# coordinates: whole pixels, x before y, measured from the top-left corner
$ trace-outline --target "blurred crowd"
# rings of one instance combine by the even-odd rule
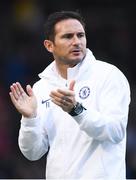
[[[122,7],[121,3],[113,3],[114,1],[98,0],[94,1],[80,0],[77,4],[76,0],[63,1],[61,0],[36,0],[30,0],[8,1],[9,0],[0,1],[0,82],[0,178],[7,179],[19,178],[20,179],[40,179],[44,178],[45,172],[45,163],[46,155],[39,160],[34,162],[31,162],[25,159],[18,148],[18,133],[20,125],[20,121],[21,115],[17,113],[10,100],[9,95],[9,88],[12,83],[18,81],[22,83],[25,89],[25,87],[28,83],[32,85],[38,79],[38,75],[52,60],[52,56],[45,50],[43,44],[44,38],[44,23],[48,15],[52,12],[62,10],[79,10],[84,17],[86,24],[86,30],[88,43],[87,45],[93,52],[96,58],[113,64],[120,68],[127,78],[130,84],[131,90],[131,102],[130,107],[128,127],[126,160],[127,162],[127,178],[132,179],[136,178],[136,140],[135,142],[136,132],[136,74],[135,70],[136,68],[134,44],[135,42],[135,10],[133,5],[124,4]]]

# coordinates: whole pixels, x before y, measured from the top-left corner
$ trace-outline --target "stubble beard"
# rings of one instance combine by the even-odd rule
[[[82,62],[85,56],[85,54],[82,58],[72,59],[67,59],[63,57],[60,57],[59,60],[60,63],[66,65],[70,67],[74,67],[75,66],[81,62]]]

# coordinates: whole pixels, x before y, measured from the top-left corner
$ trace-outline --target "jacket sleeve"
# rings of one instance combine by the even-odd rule
[[[42,126],[40,126],[40,118],[38,117],[31,119],[29,119],[22,117],[21,122],[21,126],[19,132],[19,136],[18,140],[19,144],[19,147],[22,153],[27,159],[32,160],[36,160],[41,158],[48,150],[48,140],[47,133],[42,130]]]
[[[97,140],[102,141],[110,141],[113,143],[118,143],[123,139],[126,134],[126,129],[127,125],[129,108],[130,100],[130,90],[129,85],[127,80],[121,71],[116,68],[115,68],[106,79],[101,88],[97,96],[97,100],[98,108],[94,110],[94,107],[88,106],[85,111],[81,114],[77,116],[73,117],[77,122],[79,125],[81,130],[85,131],[89,136]]]
[[[39,84],[37,83],[35,83],[33,87],[33,90],[37,98],[38,107],[37,112],[37,117],[30,119],[22,117],[21,121],[21,125],[20,127],[18,141],[19,147],[22,153],[27,159],[32,160],[37,160],[41,158],[48,150],[49,145],[48,136],[46,130],[43,125],[42,120],[40,116],[40,106],[39,89]]]

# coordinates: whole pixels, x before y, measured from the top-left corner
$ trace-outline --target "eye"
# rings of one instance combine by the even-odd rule
[[[85,37],[85,33],[79,33],[77,34],[78,38],[80,38]]]
[[[65,34],[63,37],[63,38],[70,39],[73,37],[73,34]]]

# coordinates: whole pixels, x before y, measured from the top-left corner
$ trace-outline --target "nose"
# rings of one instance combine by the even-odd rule
[[[76,35],[74,35],[72,41],[73,45],[81,44],[80,43],[80,38]]]

